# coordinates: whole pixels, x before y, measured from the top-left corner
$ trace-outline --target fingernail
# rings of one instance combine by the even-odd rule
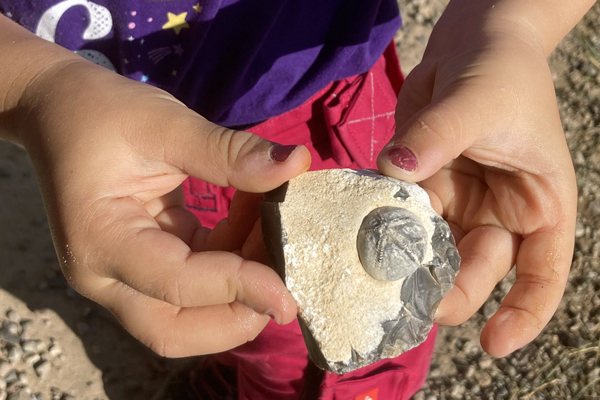
[[[280,316],[278,312],[272,309],[268,309],[264,314],[269,316],[272,319],[278,324],[281,325],[281,320]]]
[[[508,322],[510,323],[509,321],[514,318],[515,312],[512,310],[506,310],[506,309],[502,311],[502,313],[497,317],[496,318],[495,323],[500,326],[500,325],[504,325]]]
[[[276,144],[271,147],[269,155],[272,160],[278,163],[282,163],[286,161],[290,155],[297,147],[297,145],[286,145]]]
[[[412,172],[416,170],[418,166],[418,162],[416,157],[413,152],[409,149],[403,146],[398,146],[400,147],[395,147],[388,151],[386,156],[391,163],[397,167],[407,172]]]

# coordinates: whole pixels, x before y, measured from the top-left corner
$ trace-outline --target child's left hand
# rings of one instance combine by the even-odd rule
[[[493,356],[502,357],[532,341],[549,321],[562,298],[573,254],[577,191],[574,172],[558,113],[552,78],[546,60],[547,55],[541,39],[525,26],[504,20],[500,24],[487,9],[493,2],[479,1],[477,6],[469,9],[465,2],[453,1],[434,30],[422,61],[408,77],[401,91],[396,115],[397,133],[379,157],[378,166],[383,173],[400,179],[418,182],[429,192],[433,207],[448,220],[456,234],[462,262],[455,286],[441,304],[436,319],[441,324],[456,325],[465,321],[481,307],[495,286],[516,263],[517,280],[494,316],[488,321],[481,334],[482,347]],[[478,13],[482,17],[464,18],[467,12]]]

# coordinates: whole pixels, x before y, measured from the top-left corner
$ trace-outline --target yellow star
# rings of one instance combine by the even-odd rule
[[[173,28],[177,36],[183,28],[189,28],[189,24],[185,20],[187,15],[187,11],[177,15],[167,12],[168,22],[163,25],[161,29],[168,29]]]
[[[200,13],[202,10],[202,5],[201,7],[199,3],[197,3],[197,4],[193,6],[193,10],[194,9],[196,13]]]
[[[177,71],[176,70],[172,70],[172,74],[173,76],[177,76]]]

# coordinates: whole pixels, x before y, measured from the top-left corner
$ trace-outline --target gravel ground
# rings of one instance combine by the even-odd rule
[[[0,319],[0,400],[103,399],[160,400],[162,389],[170,376],[195,360],[166,360],[156,356],[130,337],[108,312],[68,288],[56,261],[41,200],[31,165],[24,150],[0,141]],[[595,399],[600,397],[600,213],[600,3],[596,5],[579,25],[561,44],[550,58],[566,135],[577,172],[579,192],[579,204],[576,249],[566,294],[557,313],[546,329],[532,344],[504,359],[492,359],[484,354],[479,344],[478,335],[484,323],[494,312],[515,279],[510,276],[498,286],[480,312],[460,327],[441,328],[429,378],[414,400],[458,399]],[[407,74],[419,61],[432,27],[444,8],[445,0],[400,0],[405,27],[397,34],[403,69]]]

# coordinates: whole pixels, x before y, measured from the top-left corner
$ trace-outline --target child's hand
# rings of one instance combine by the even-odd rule
[[[20,138],[32,157],[40,182],[57,251],[65,275],[74,289],[112,311],[131,334],[160,354],[172,357],[218,352],[243,344],[257,336],[272,315],[280,324],[292,321],[296,314],[295,302],[276,273],[265,265],[249,260],[257,231],[257,197],[240,192],[235,198],[229,219],[221,222],[212,232],[200,226],[196,218],[184,208],[179,186],[188,174],[222,186],[230,185],[247,192],[267,192],[306,170],[311,162],[307,148],[274,148],[274,144],[250,134],[221,128],[207,121],[161,90],[129,80],[86,61],[70,60],[50,68],[28,86],[18,109],[28,111],[17,119]]]
[[[546,325],[559,304],[565,287],[573,252],[577,192],[574,172],[559,117],[551,75],[546,60],[546,51],[535,31],[522,20],[494,19],[494,10],[477,13],[484,7],[491,7],[494,2],[478,1],[479,5],[470,9],[466,3],[452,2],[434,30],[422,61],[408,77],[401,91],[396,115],[397,133],[380,155],[378,166],[383,173],[402,179],[419,182],[428,190],[434,208],[442,213],[454,228],[462,261],[455,287],[441,303],[436,320],[442,324],[455,325],[464,322],[481,307],[494,287],[516,263],[517,280],[498,311],[487,323],[481,334],[481,344],[490,355],[502,357],[532,341]]]

